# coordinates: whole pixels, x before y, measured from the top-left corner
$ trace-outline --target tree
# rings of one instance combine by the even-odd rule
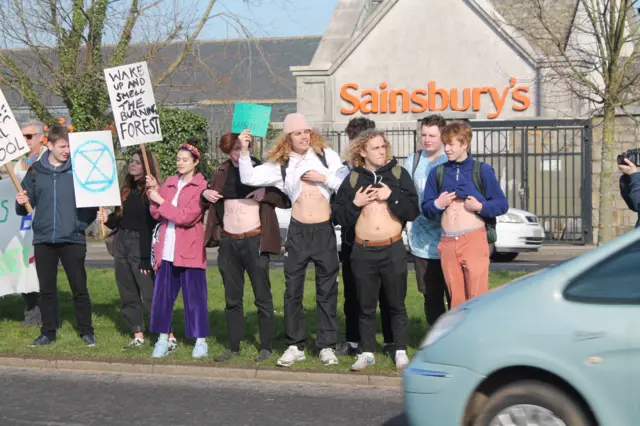
[[[214,18],[220,18],[238,28],[240,33],[250,36],[239,17],[223,12],[211,14],[218,0],[207,0],[204,7],[198,7],[198,0],[56,0],[0,0],[0,40],[6,48],[21,48],[0,51],[0,85],[7,86],[19,93],[38,118],[46,123],[55,123],[57,116],[48,107],[47,99],[58,98],[67,107],[76,131],[102,130],[113,121],[108,113],[109,99],[102,69],[155,58],[171,43],[180,41],[182,46],[177,55],[169,59],[166,69],[154,76],[153,87],[163,83],[181,64],[193,49],[196,40],[207,22]],[[138,44],[132,49],[134,41]]]
[[[588,114],[602,116],[603,139],[601,157],[598,245],[613,239],[612,218],[617,185],[614,180],[616,115],[640,100],[638,86],[640,79],[640,30],[637,19],[639,0],[504,0],[500,2],[501,16],[494,17],[500,25],[515,28],[540,54],[538,66],[543,70],[543,82],[552,84],[557,90],[558,97],[564,93],[582,101]]]

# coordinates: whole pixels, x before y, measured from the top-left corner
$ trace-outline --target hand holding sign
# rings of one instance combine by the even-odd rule
[[[266,137],[270,120],[272,108],[271,107],[250,103],[236,103],[235,105],[232,126],[232,133],[240,133],[246,129],[250,130],[253,135],[262,138]]]

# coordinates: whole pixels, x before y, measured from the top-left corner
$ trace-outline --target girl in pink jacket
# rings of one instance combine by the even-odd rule
[[[152,176],[147,177],[149,191],[150,211],[153,218],[161,222],[158,241],[154,246],[155,259],[153,268],[157,271],[151,313],[151,332],[161,333],[152,355],[153,359],[166,356],[169,348],[168,335],[170,331],[174,305],[180,289],[183,293],[186,337],[193,337],[197,339],[192,355],[196,359],[205,357],[208,353],[206,338],[210,335],[208,315],[206,269],[206,254],[204,244],[204,232],[202,220],[204,212],[200,199],[202,193],[207,187],[207,182],[198,169],[201,158],[200,151],[193,145],[188,143],[180,146],[177,156],[178,174],[168,178],[160,189]]]

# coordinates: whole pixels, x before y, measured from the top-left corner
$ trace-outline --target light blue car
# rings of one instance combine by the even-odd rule
[[[640,426],[640,228],[601,247],[557,266],[528,275],[462,305],[442,317],[429,332],[419,351],[404,372],[405,409],[411,425],[440,426]]]

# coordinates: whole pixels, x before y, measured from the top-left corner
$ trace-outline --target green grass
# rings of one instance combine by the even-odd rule
[[[92,301],[94,327],[96,332],[97,346],[93,348],[85,346],[74,329],[75,315],[70,291],[64,272],[60,271],[58,276],[60,293],[62,327],[53,345],[41,348],[30,348],[26,347],[39,335],[39,328],[23,328],[23,298],[17,294],[0,299],[0,355],[28,355],[47,358],[82,359],[147,362],[151,361],[152,343],[156,340],[156,335],[147,336],[148,345],[137,350],[122,350],[131,337],[119,309],[120,303],[112,269],[89,270],[89,287]],[[174,312],[173,322],[180,348],[161,362],[186,364],[213,365],[212,358],[224,350],[227,342],[224,309],[224,292],[219,272],[215,269],[208,269],[209,309],[212,335],[208,340],[210,357],[197,361],[191,358],[194,339],[182,339],[184,327],[182,298],[178,299]],[[349,357],[341,357],[339,366],[325,368],[318,359],[315,347],[315,306],[314,273],[309,271],[306,279],[304,300],[306,329],[308,334],[307,361],[296,363],[293,369],[347,372],[353,360]],[[257,354],[259,340],[256,311],[250,284],[247,277],[245,288],[245,329],[246,337],[241,348],[241,355],[230,362],[217,366],[255,367],[254,358]],[[406,303],[409,319],[409,357],[413,354],[426,333],[426,323],[423,310],[423,296],[417,292],[414,272],[410,270],[408,292]],[[283,310],[284,279],[282,269],[271,271],[272,289],[276,314],[277,334],[273,358],[262,365],[266,368],[274,368],[276,359],[285,350]],[[389,357],[378,354],[376,366],[367,370],[368,373],[395,373],[395,367]],[[523,272],[505,272],[490,273],[491,288],[499,286],[524,274]],[[343,341],[344,326],[342,284],[340,290],[338,311],[339,319],[339,341]],[[382,343],[381,333],[378,333],[378,343]]]

